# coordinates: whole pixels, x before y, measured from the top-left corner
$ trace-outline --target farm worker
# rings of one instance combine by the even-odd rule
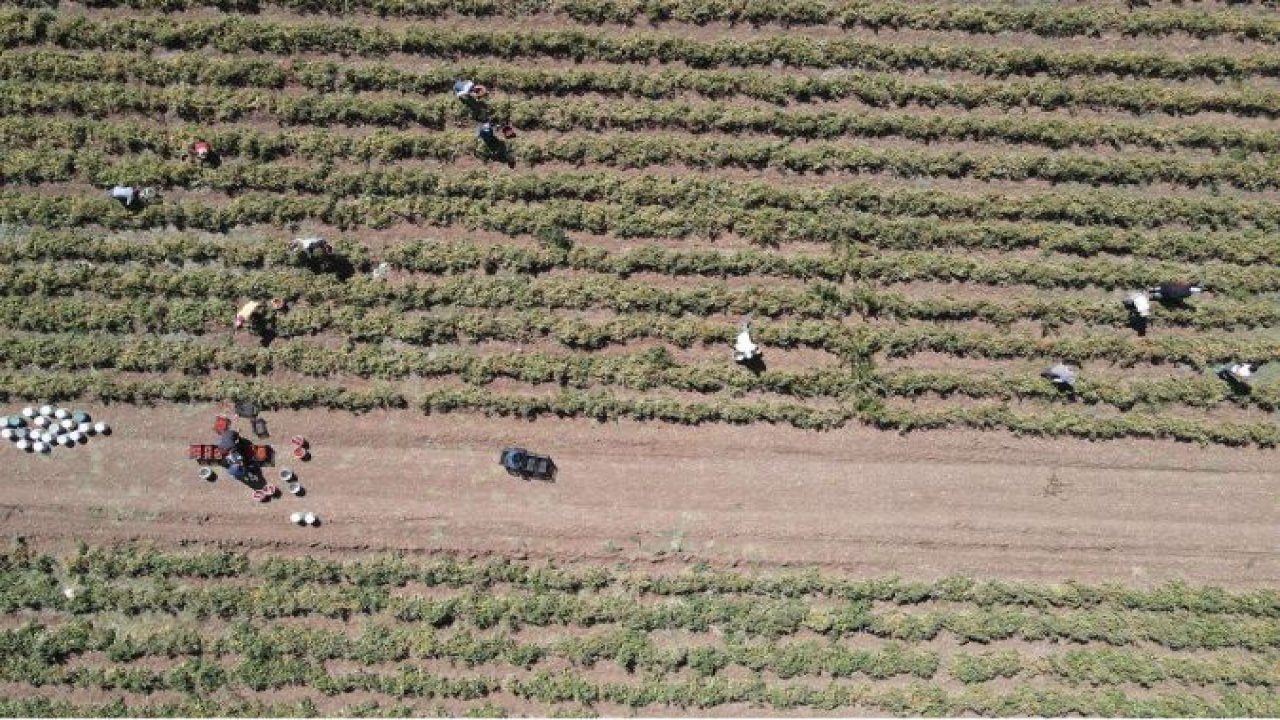
[[[245,324],[251,322],[259,310],[261,303],[257,301],[250,301],[243,305],[236,313],[234,326],[237,330],[243,328]]]
[[[202,163],[210,159],[212,154],[212,146],[207,142],[202,140],[198,140],[191,145],[188,151],[190,157],[196,161]]]
[[[122,203],[126,207],[128,207],[138,200],[140,194],[136,187],[128,186],[114,186],[111,191],[111,196]]]
[[[1051,381],[1056,386],[1060,388],[1073,389],[1076,379],[1076,371],[1064,364],[1060,363],[1041,373],[1041,376]]]
[[[237,432],[231,429],[227,429],[220,435],[218,443],[219,448],[226,451],[232,451],[237,447],[240,438]]]
[[[487,90],[484,86],[478,85],[472,81],[463,79],[459,79],[454,81],[453,90],[456,97],[464,100],[474,98],[480,98],[487,95]]]
[[[1126,298],[1125,302],[1139,317],[1146,318],[1150,316],[1150,310],[1151,306],[1148,292],[1138,291],[1132,293]]]
[[[491,122],[483,122],[478,128],[477,133],[479,138],[487,144],[492,144],[496,142],[496,138],[493,125]]]
[[[321,238],[314,237],[295,239],[292,243],[292,247],[302,254],[308,257],[314,257],[317,253],[324,254],[332,254],[332,248],[327,241]]]
[[[759,356],[759,346],[753,342],[750,336],[750,321],[746,320],[741,324],[739,333],[736,339],[734,347],[734,358],[736,362],[747,362]]]
[[[1222,369],[1219,374],[1223,379],[1240,384],[1248,384],[1249,379],[1256,373],[1257,367],[1250,363],[1244,363],[1236,362]]]
[[[1186,282],[1169,282],[1150,289],[1150,296],[1158,300],[1181,300],[1204,291],[1204,287],[1194,286]]]

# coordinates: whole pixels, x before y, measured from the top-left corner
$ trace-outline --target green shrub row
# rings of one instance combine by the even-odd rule
[[[96,224],[119,228],[176,225],[223,232],[237,225],[271,222],[286,224],[314,218],[334,225],[384,227],[403,222],[450,224],[465,221],[510,234],[534,231],[549,226],[623,236],[712,236],[731,231],[762,244],[792,241],[877,242],[909,243],[903,236],[923,223],[895,224],[887,218],[907,216],[914,219],[984,221],[984,225],[950,230],[946,224],[930,236],[969,236],[943,243],[996,248],[1045,242],[1117,246],[1134,234],[1099,228],[1091,233],[1080,227],[1032,225],[1024,230],[989,221],[1045,221],[1131,229],[1174,227],[1160,237],[1147,237],[1138,244],[1151,246],[1168,234],[1170,246],[1204,244],[1204,233],[1186,233],[1180,226],[1209,229],[1249,228],[1242,240],[1247,244],[1257,233],[1280,228],[1280,212],[1273,203],[1231,198],[1144,197],[1121,191],[1063,191],[1020,197],[991,193],[972,195],[850,182],[824,190],[797,189],[766,182],[731,183],[723,180],[671,177],[659,174],[641,180],[602,173],[551,172],[484,179],[476,174],[435,174],[435,190],[491,198],[494,192],[557,203],[519,215],[519,208],[493,202],[478,208],[432,196],[351,199],[271,196],[253,192],[235,198],[225,206],[160,201],[132,214],[103,196],[55,197],[8,191],[3,196],[5,213],[0,221],[58,227]],[[390,141],[397,152],[410,151],[419,140],[386,134],[372,135],[373,142]],[[603,199],[619,192],[622,209],[575,198]]]
[[[1072,649],[1035,658],[1013,650],[990,651],[976,654],[961,653],[952,658],[948,673],[965,684],[982,683],[1001,678],[1045,676],[1076,686],[1085,685],[1094,687],[1131,684],[1147,688],[1162,683],[1174,682],[1204,686],[1215,685],[1273,687],[1280,683],[1276,668],[1263,660],[1241,658],[1237,656],[1184,657],[1153,654],[1149,652],[1105,648],[1101,649]]]
[[[1209,700],[1192,694],[1161,694],[1132,697],[1123,692],[1073,692],[1018,684],[1003,693],[978,688],[951,693],[938,686],[916,683],[886,691],[864,686],[834,683],[820,687],[809,685],[773,685],[761,680],[727,680],[716,678],[670,684],[652,681],[638,687],[614,683],[596,683],[565,671],[559,674],[539,673],[532,679],[509,682],[508,689],[523,699],[540,702],[612,703],[626,707],[643,707],[657,703],[684,709],[712,708],[729,703],[780,710],[807,708],[829,711],[853,707],[870,707],[889,714],[909,717],[974,715],[983,716],[1063,716],[1073,714],[1108,717],[1175,716],[1180,717],[1269,716],[1280,703],[1268,692],[1243,693],[1235,690]]]
[[[1132,717],[1273,717],[1280,713],[1271,694],[1227,691],[1211,699],[1188,693],[1132,696],[1121,691],[1106,693],[1071,692],[1019,684],[999,693],[982,688],[951,692],[939,686],[915,683],[903,688],[880,690],[867,686],[844,686],[827,691],[789,685],[766,686],[762,683],[707,681],[670,688],[650,688],[632,691],[618,685],[599,687],[566,675],[559,686],[550,678],[538,685],[522,685],[520,691],[530,699],[538,698],[549,717],[593,717],[596,712],[582,701],[627,701],[638,703],[647,698],[660,698],[682,708],[712,707],[720,703],[737,702],[752,708],[794,709],[812,701],[810,707],[830,711],[861,707],[873,714],[911,717],[930,716],[1049,717],[1066,715]],[[321,713],[308,698],[297,702],[215,701],[198,697],[176,702],[142,702],[119,697],[110,701],[81,703],[38,697],[0,700],[0,714],[28,717],[316,717]],[[405,717],[426,715],[428,710],[416,704],[363,701],[345,706],[335,714],[345,717]],[[486,701],[467,707],[464,717],[509,717],[512,711]],[[434,712],[455,715],[456,709],[436,708]]]
[[[461,54],[484,55],[510,60],[537,57],[620,63],[680,62],[699,68],[761,66],[777,62],[804,68],[857,68],[876,71],[944,70],[999,77],[1046,74],[1057,77],[1107,74],[1165,79],[1274,77],[1280,74],[1280,58],[1264,53],[1245,55],[1202,53],[1179,55],[1152,52],[1088,51],[911,44],[851,39],[816,39],[794,34],[747,40],[697,40],[664,33],[632,32],[620,35],[572,30],[471,31],[424,25],[397,30],[345,22],[276,22],[240,17],[190,20],[158,17],[98,20],[44,10],[13,10],[0,15],[0,47],[48,44],[71,49],[122,50],[185,50],[214,49],[227,53],[257,52],[294,55],[317,51],[375,57],[398,51],[425,57],[453,57]]]
[[[798,138],[900,137],[921,142],[964,141],[1024,143],[1058,148],[1128,145],[1161,150],[1177,147],[1263,152],[1280,150],[1280,132],[1219,124],[1181,124],[1173,127],[1132,122],[1008,116],[890,114],[850,110],[796,111],[700,102],[514,98],[503,97],[487,101],[490,113],[525,130],[682,130],[699,133],[759,133]],[[47,84],[64,82],[137,82],[164,87],[182,84],[277,89],[293,82],[320,93],[392,91],[431,97],[395,99],[354,95],[274,97],[269,103],[257,95],[213,96],[186,86],[183,99],[168,94],[134,99],[120,107],[138,112],[155,106],[156,96],[189,120],[228,116],[231,111],[209,101],[229,97],[248,112],[264,113],[288,124],[356,123],[402,125],[409,121],[427,127],[471,126],[475,119],[451,94],[441,92],[453,75],[444,70],[411,71],[380,64],[346,67],[328,62],[296,62],[287,70],[274,61],[212,58],[192,55],[163,59],[126,54],[77,54],[38,50],[9,53],[0,59],[0,80]],[[88,136],[111,141],[114,149],[144,144],[169,156],[183,149],[182,141],[150,125],[110,125],[100,121],[4,119],[6,134],[22,133],[26,142],[60,141],[77,148]],[[496,69],[458,68],[454,74],[482,77]],[[556,92],[555,88],[530,88],[535,91]],[[107,108],[96,103],[98,113]]]
[[[324,222],[341,230],[364,227],[385,228],[405,223],[486,230],[511,235],[534,234],[548,227],[625,238],[715,238],[729,231],[764,246],[797,241],[827,242],[913,250],[938,246],[962,249],[1012,249],[1028,245],[1089,255],[1101,248],[1122,250],[1125,238],[1140,239],[1135,251],[1195,259],[1221,247],[1226,257],[1239,261],[1265,251],[1270,244],[1264,239],[1249,247],[1252,231],[1238,235],[1169,232],[1165,247],[1158,247],[1164,237],[1137,232],[1044,225],[1019,226],[1005,223],[959,224],[912,219],[887,220],[857,211],[820,212],[766,208],[738,210],[727,204],[682,207],[677,214],[670,206],[560,200],[533,203],[425,196],[350,200],[251,193],[215,205],[192,200],[161,200],[132,214],[97,190],[76,196],[55,196],[11,191],[0,196],[0,222],[57,229],[97,226],[112,229],[186,229],[224,232],[240,227],[269,224],[290,228],[306,220]],[[1221,267],[1224,278],[1250,269]],[[1239,292],[1238,285],[1219,285],[1218,291]]]
[[[584,23],[680,22],[701,25],[713,22],[757,25],[774,23],[786,26],[833,25],[844,28],[933,30],[987,34],[1021,32],[1050,37],[1097,36],[1105,32],[1134,36],[1186,33],[1198,38],[1227,36],[1242,40],[1280,41],[1280,24],[1267,16],[1219,11],[1165,9],[1136,12],[1104,7],[955,6],[857,0],[753,0],[729,5],[690,0],[530,0],[514,6],[489,0],[360,0],[354,5],[333,0],[90,0],[91,8],[127,7],[136,10],[179,12],[211,7],[227,12],[254,13],[277,7],[305,13],[349,14],[353,9],[383,17],[412,18],[440,18],[456,15],[471,17],[520,17],[539,14],[556,14]],[[48,0],[40,4],[57,8],[59,0]]]
[[[1280,618],[1280,592],[1269,590],[1229,592],[1217,587],[1195,587],[1176,581],[1146,590],[1112,584],[1092,586],[1078,583],[1038,584],[950,577],[930,582],[914,582],[896,578],[852,578],[811,569],[770,573],[742,573],[697,566],[680,573],[647,574],[636,570],[595,565],[563,567],[548,563],[518,561],[503,557],[479,559],[443,555],[429,560],[409,559],[401,554],[381,554],[340,561],[314,557],[273,555],[252,562],[246,554],[223,551],[177,551],[133,543],[111,546],[80,545],[75,553],[57,557],[40,553],[21,543],[0,551],[0,570],[53,576],[61,566],[72,578],[87,575],[109,580],[118,578],[249,577],[280,583],[403,587],[412,581],[433,588],[489,590],[498,585],[529,590],[575,593],[611,590],[641,595],[678,596],[712,594],[794,598],[816,595],[856,602],[874,602],[908,606],[937,601],[973,605],[984,608],[1007,605],[1048,610],[1054,608],[1109,608],[1160,612],[1185,611],[1197,614],[1235,614]]]
[[[732,168],[806,174],[846,173],[1016,182],[1033,180],[1094,185],[1146,185],[1161,183],[1194,188],[1228,186],[1254,191],[1280,188],[1280,166],[1259,161],[1224,158],[1192,161],[1160,155],[1096,155],[1081,153],[972,153],[964,151],[885,148],[817,141],[799,147],[785,140],[741,140],[730,143],[707,138],[625,133],[602,135],[561,135],[524,138],[508,150],[508,156],[527,167],[549,164],[590,165],[626,169],[674,166],[702,169]],[[130,180],[168,186],[199,186],[233,193],[247,190],[354,195],[401,196],[426,192],[422,182],[434,182],[437,172],[402,168],[335,175],[327,170],[240,163],[209,170],[184,162],[132,156],[119,161],[114,155],[84,148],[73,150],[24,150],[4,156],[0,173],[8,182],[32,184],[81,180],[100,185]],[[454,162],[460,157],[485,152],[470,132],[450,131],[414,137],[414,156],[441,162]]]
[[[309,306],[279,318],[276,328],[288,337],[336,329],[358,343],[394,339],[419,345],[456,341],[460,338],[526,341],[547,336],[569,347],[591,349],[638,338],[660,338],[682,347],[731,342],[737,328],[731,321],[691,317],[725,311],[822,318],[844,318],[843,303],[858,299],[856,291],[847,296],[832,285],[815,285],[804,291],[777,289],[767,293],[711,288],[669,291],[640,283],[603,279],[518,279],[460,277],[433,283],[387,283],[359,278],[344,284],[334,280],[271,272],[245,272],[230,280],[214,268],[184,271],[146,269],[17,267],[0,268],[0,291],[10,295],[64,296],[83,290],[123,298],[164,296],[235,301],[247,297],[285,297],[306,300]],[[1206,333],[1134,337],[1131,331],[1091,331],[1085,334],[1046,337],[1024,332],[974,330],[934,324],[868,325],[845,326],[838,319],[760,323],[754,332],[767,347],[817,347],[847,359],[864,358],[879,351],[898,357],[926,351],[994,358],[1055,357],[1073,360],[1105,359],[1125,364],[1180,362],[1198,366],[1245,357],[1261,362],[1276,357],[1278,351],[1265,334]],[[405,315],[405,311],[461,304],[468,307],[501,311],[528,307],[528,311],[490,315],[484,313]],[[601,322],[555,314],[547,309],[611,309],[623,315]]]
[[[1270,618],[1177,611],[1144,611],[1105,609],[1055,609],[1047,611],[1015,607],[973,608],[938,607],[873,609],[867,600],[820,606],[799,598],[731,597],[698,594],[669,598],[656,603],[627,595],[513,590],[501,593],[473,588],[443,598],[394,593],[386,586],[356,585],[320,586],[290,582],[183,584],[156,578],[133,578],[125,582],[106,582],[92,576],[78,576],[74,598],[64,597],[58,579],[25,571],[3,572],[7,584],[1,598],[8,612],[21,608],[68,613],[79,616],[107,613],[181,615],[185,618],[239,620],[320,617],[347,619],[376,616],[437,627],[501,628],[618,626],[619,630],[647,633],[662,629],[721,633],[732,637],[776,639],[807,631],[834,639],[862,634],[901,642],[923,642],[947,633],[964,642],[984,643],[1013,639],[1031,642],[1097,642],[1115,646],[1154,644],[1175,650],[1236,648],[1264,654],[1280,647],[1280,621]],[[169,647],[190,646],[180,635],[170,637]],[[60,655],[47,647],[35,656]]]
[[[593,418],[599,421],[626,419],[692,425],[715,422],[739,424],[756,423],[786,424],[800,429],[831,430],[855,420],[881,429],[905,432],[950,427],[1007,431],[1017,435],[1077,437],[1096,440],[1136,437],[1235,446],[1275,447],[1280,441],[1280,426],[1267,422],[1204,421],[1161,414],[1132,413],[1112,418],[1074,411],[1054,410],[1021,415],[1001,406],[954,406],[945,410],[927,411],[885,406],[869,397],[858,398],[855,405],[831,409],[816,409],[788,403],[714,401],[685,403],[669,398],[624,399],[603,391],[562,390],[554,395],[535,396],[497,393],[475,388],[439,388],[420,392],[411,399],[389,385],[376,384],[370,389],[354,391],[340,386],[313,384],[302,385],[224,380],[122,380],[99,375],[0,373],[0,397],[7,400],[74,399],[141,404],[158,402],[218,402],[245,398],[268,410],[318,407],[352,412],[412,407],[427,413],[465,411],[531,419],[546,416]]]
[[[547,660],[559,660],[580,668],[592,668],[604,660],[615,663],[630,673],[669,674],[688,668],[703,676],[711,676],[733,665],[756,672],[769,671],[784,679],[809,675],[848,677],[863,675],[876,680],[905,675],[932,679],[940,665],[936,652],[889,642],[874,648],[855,649],[807,639],[782,643],[730,639],[726,644],[658,645],[645,633],[633,630],[608,630],[543,642],[519,642],[508,632],[478,634],[468,630],[443,633],[430,626],[415,627],[372,621],[363,624],[359,634],[290,625],[260,627],[246,621],[237,621],[223,634],[202,634],[193,627],[171,628],[148,633],[124,633],[81,618],[55,627],[33,624],[0,633],[0,647],[4,648],[9,671],[36,668],[45,673],[87,653],[101,653],[114,664],[150,657],[217,659],[229,655],[257,663],[346,660],[366,666],[413,660],[441,660],[473,666],[504,663],[529,669]],[[1249,674],[1241,679],[1253,685],[1260,679]],[[9,679],[22,683],[21,675]]]
[[[289,372],[316,378],[351,376],[369,379],[456,378],[474,386],[487,386],[499,377],[535,385],[550,384],[583,390],[603,386],[639,391],[668,390],[743,396],[749,392],[767,392],[798,399],[831,398],[846,400],[874,391],[889,397],[917,397],[926,394],[986,399],[1060,401],[1064,399],[1054,387],[1035,374],[984,374],[904,371],[874,374],[836,367],[799,371],[772,370],[756,376],[724,362],[677,364],[664,347],[622,355],[599,356],[533,352],[481,354],[458,350],[406,351],[371,345],[337,348],[296,341],[275,344],[270,349],[240,345],[214,345],[184,340],[96,335],[88,333],[30,336],[0,332],[0,365],[19,371],[36,357],[42,370],[65,371],[90,369],[142,373],[175,372],[190,376],[224,371],[249,376],[265,376],[273,372]],[[1209,409],[1229,403],[1280,410],[1280,386],[1260,383],[1250,395],[1236,395],[1217,378],[1172,378],[1123,382],[1110,377],[1082,379],[1072,399],[1091,405],[1100,404],[1129,410],[1136,406],[1185,405]]]
[[[654,313],[672,315],[752,314],[770,317],[842,318],[852,315],[946,320],[981,319],[1001,324],[1034,318],[1053,324],[1069,319],[1122,324],[1123,310],[1118,294],[1113,300],[1014,298],[1008,301],[985,300],[915,299],[874,289],[861,283],[958,282],[996,286],[1024,285],[1045,290],[1097,287],[1119,290],[1140,288],[1181,277],[1207,284],[1233,300],[1199,299],[1184,308],[1156,312],[1155,318],[1194,325],[1190,316],[1218,302],[1222,306],[1206,310],[1202,328],[1269,323],[1274,314],[1263,301],[1243,298],[1280,289],[1280,270],[1260,266],[1206,265],[1194,276],[1189,266],[1107,260],[1028,261],[1014,258],[985,260],[954,254],[917,252],[853,256],[843,262],[846,284],[821,280],[747,288],[707,280],[692,287],[664,287],[629,276],[634,272],[682,273],[657,268],[677,268],[685,257],[649,255],[659,266],[609,275],[610,259],[571,277],[558,274],[536,277],[506,274],[464,274],[384,282],[363,273],[344,281],[332,275],[297,272],[280,268],[245,270],[228,279],[220,267],[207,265],[193,268],[72,265],[16,263],[0,268],[0,292],[10,295],[66,296],[83,289],[116,298],[155,297],[234,300],[246,296],[282,297],[317,304],[333,302],[362,308],[386,303],[400,310],[430,309],[446,305],[500,309],[609,309],[621,313]],[[753,263],[760,255],[733,254],[706,262]],[[690,273],[715,277],[712,272]]]

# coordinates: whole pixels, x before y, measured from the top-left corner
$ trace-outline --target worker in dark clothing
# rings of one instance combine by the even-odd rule
[[[184,158],[196,164],[207,166],[216,166],[219,162],[217,156],[209,142],[202,140],[197,140],[191,144],[183,155]]]
[[[1195,294],[1202,293],[1205,289],[1187,282],[1169,282],[1153,288],[1148,291],[1152,299],[1163,301],[1180,301],[1190,297]]]
[[[155,191],[151,188],[147,187],[125,186],[114,186],[110,192],[112,198],[120,202],[124,207],[135,210],[141,207],[147,201],[154,197]]]
[[[1077,378],[1077,374],[1075,370],[1064,364],[1060,363],[1041,373],[1041,376],[1051,381],[1054,385],[1060,389],[1068,391],[1072,391]]]
[[[119,202],[126,207],[132,207],[140,198],[140,194],[138,189],[132,186],[114,186],[111,191],[111,197]]]
[[[472,81],[463,79],[459,79],[454,82],[453,89],[454,95],[463,101],[484,98],[488,93],[487,89],[483,86],[479,85]]]
[[[333,254],[333,248],[326,240],[316,237],[308,237],[306,238],[299,238],[292,241],[291,248],[305,258],[313,260],[321,258]]]
[[[1234,388],[1239,391],[1247,392],[1251,386],[1251,380],[1258,370],[1258,366],[1252,363],[1236,362],[1220,367],[1217,373],[1219,377],[1227,382]]]

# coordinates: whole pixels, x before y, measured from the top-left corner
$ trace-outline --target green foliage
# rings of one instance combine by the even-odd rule
[[[1280,683],[1273,656],[1280,647],[1280,600],[1274,591],[1231,592],[1173,584],[1146,591],[1113,586],[1009,584],[955,577],[924,584],[892,579],[855,579],[811,572],[753,576],[713,569],[650,575],[585,566],[557,567],[495,559],[372,557],[329,563],[306,557],[249,559],[238,554],[162,550],[136,546],[84,548],[67,558],[37,554],[20,545],[0,554],[0,588],[15,607],[46,607],[43,619],[0,632],[0,681],[57,689],[125,693],[131,703],[155,702],[158,693],[181,693],[185,700],[147,707],[146,712],[232,716],[252,711],[314,714],[314,706],[210,705],[210,699],[304,686],[329,698],[360,691],[374,698],[348,708],[351,715],[413,715],[414,700],[451,700],[477,714],[493,713],[498,692],[578,717],[602,703],[638,708],[712,708],[739,702],[776,710],[866,707],[883,712],[1160,714],[1227,710],[1246,717],[1276,710],[1274,690]],[[934,642],[945,635],[965,643],[1018,642],[1022,648],[957,653],[944,663]],[[10,699],[0,710],[55,714],[79,708]],[[58,593],[55,576],[74,575],[82,591],[73,602]],[[601,682],[591,670],[607,663],[624,671],[625,680]],[[328,617],[347,622],[313,624],[262,621],[287,617]],[[428,600],[412,589],[388,592],[418,581],[436,589]],[[1157,689],[1136,701],[1123,695],[1132,686]],[[541,628],[536,641],[516,636],[525,625]],[[150,670],[146,658],[172,658],[163,670]],[[959,693],[942,689],[947,676],[966,685]],[[47,598],[32,577],[53,581]],[[874,680],[910,679],[910,683],[879,687]],[[457,671],[425,672],[424,663]],[[94,707],[95,712],[123,712],[122,707]],[[127,632],[118,628],[121,617],[132,618]]]
[[[399,30],[313,21],[286,24],[238,18],[188,20],[159,17],[96,21],[43,10],[16,10],[5,15],[0,42],[6,47],[44,43],[79,49],[178,50],[216,49],[226,53],[253,51],[291,55],[314,51],[376,56],[398,51],[441,58],[466,53],[510,59],[539,56],[618,63],[655,61],[684,62],[696,68],[764,65],[776,61],[801,68],[852,67],[879,71],[924,69],[951,70],[991,76],[1097,74],[1175,79],[1274,76],[1280,73],[1280,59],[1264,54],[1246,56],[1205,53],[1187,56],[1119,51],[1071,52],[1034,48],[1009,49],[981,46],[904,45],[855,39],[817,40],[794,34],[766,40],[696,40],[656,33],[607,34],[570,30],[475,31],[414,28]]]

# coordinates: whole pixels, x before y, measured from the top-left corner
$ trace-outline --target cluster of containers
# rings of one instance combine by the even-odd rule
[[[87,412],[48,405],[38,407],[25,407],[20,415],[0,417],[0,437],[10,442],[20,450],[37,453],[47,453],[58,446],[68,448],[85,443],[94,435],[110,435],[111,428],[104,422],[94,422]]]
[[[298,480],[296,474],[290,469],[284,468],[279,471],[281,481],[285,483],[292,495],[300,496],[305,493],[304,489]],[[293,512],[290,516],[290,521],[295,524],[306,526],[318,526],[319,520],[315,514],[311,512]]]
[[[318,517],[313,512],[293,512],[290,516],[290,521],[295,524],[299,525],[312,526],[318,525],[319,521]]]

